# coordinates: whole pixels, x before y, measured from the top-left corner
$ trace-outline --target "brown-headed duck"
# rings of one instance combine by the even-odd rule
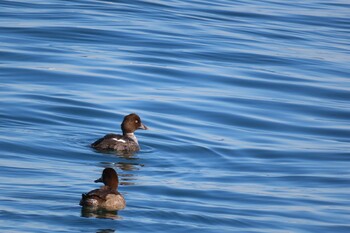
[[[137,129],[141,129],[146,130],[148,129],[141,121],[140,117],[136,113],[132,113],[126,116],[125,116],[123,121],[121,125],[121,130],[122,128],[123,135],[117,134],[108,134],[91,144],[91,147],[98,150],[113,150],[121,152],[135,152],[140,150],[140,145],[139,147],[138,141],[134,133]]]
[[[94,181],[97,182],[102,182],[105,184],[101,188],[93,190],[85,194],[82,194],[82,198],[80,202],[80,205],[86,208],[90,208],[94,210],[97,209],[104,209],[109,211],[113,211],[120,210],[125,208],[126,204],[124,197],[118,192],[118,186],[119,182],[118,180],[118,176],[116,172],[113,168],[105,168],[102,173],[102,177]]]

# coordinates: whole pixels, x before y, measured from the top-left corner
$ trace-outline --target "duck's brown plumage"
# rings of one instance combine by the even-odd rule
[[[124,197],[117,191],[118,187],[118,176],[114,169],[110,168],[105,168],[102,174],[102,177],[96,180],[95,182],[103,182],[105,185],[98,189],[93,190],[85,194],[82,194],[82,198],[79,204],[84,207],[95,209],[118,210],[125,209],[126,203]]]

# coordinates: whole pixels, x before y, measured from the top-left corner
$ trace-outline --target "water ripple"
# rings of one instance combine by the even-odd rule
[[[348,15],[350,4],[342,0],[327,2],[320,0],[289,2],[273,1],[233,1],[222,0],[213,2],[193,1],[73,1],[59,0],[30,2],[5,0],[0,3],[0,74],[0,94],[1,98],[0,131],[1,210],[2,230],[10,232],[61,232],[66,231],[119,232],[162,231],[170,232],[197,231],[207,232],[349,232],[349,166],[350,110],[349,106],[350,88]],[[104,167],[113,167],[119,172],[120,190],[127,200],[127,209],[117,212],[86,213],[78,205],[82,193],[99,187],[93,181],[100,176]],[[136,154],[100,153],[89,147],[90,143],[107,133],[120,133],[120,126],[123,116],[132,112],[138,113],[150,130],[136,132],[142,150]]]

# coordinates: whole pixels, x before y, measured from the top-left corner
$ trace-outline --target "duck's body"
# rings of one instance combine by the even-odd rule
[[[140,145],[139,147],[138,141],[134,133],[137,129],[142,129],[146,130],[148,128],[144,125],[143,125],[139,116],[133,113],[128,115],[124,117],[123,123],[121,125],[122,130],[124,135],[116,134],[108,134],[91,144],[91,148],[92,147],[98,150],[113,150],[121,152],[135,152],[140,150]]]
[[[103,186],[99,189],[96,189],[91,191],[86,194],[82,194],[82,198],[80,202],[80,205],[86,207],[94,209],[104,209],[109,210],[111,211],[124,209],[126,205],[125,199],[124,198],[118,191],[114,190],[107,186]]]
[[[114,134],[113,133],[105,135],[103,138],[99,139],[90,145],[97,150],[113,150],[123,152],[132,152],[139,151],[140,147],[137,141],[133,140],[131,137],[118,134]]]
[[[106,168],[103,172],[102,177],[99,179],[95,180],[95,182],[103,182],[105,185],[98,189],[93,190],[85,194],[82,194],[82,198],[80,201],[80,205],[86,208],[93,209],[93,210],[100,209],[104,209],[109,211],[113,211],[120,210],[125,208],[126,204],[124,197],[117,191],[118,187],[118,176],[114,169],[110,168]]]

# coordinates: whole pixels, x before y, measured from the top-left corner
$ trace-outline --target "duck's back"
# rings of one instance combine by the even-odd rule
[[[126,151],[138,151],[139,147],[137,143],[131,139],[122,135],[116,134],[108,134],[101,138],[99,139],[90,145],[97,150],[107,150]]]
[[[108,210],[120,210],[125,208],[126,204],[124,197],[117,191],[113,190],[106,186],[104,186],[99,189],[97,189],[93,190],[86,194],[82,194],[82,198],[80,202],[80,205],[84,207],[88,207],[96,209],[96,208],[100,208]]]

